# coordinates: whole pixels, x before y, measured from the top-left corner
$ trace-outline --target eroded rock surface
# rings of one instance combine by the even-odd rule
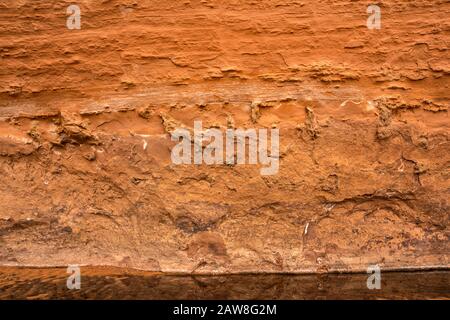
[[[365,271],[369,264],[378,264],[385,269],[449,268],[450,151],[449,82],[450,5],[449,1],[381,1],[382,29],[367,29],[367,2],[342,0],[326,1],[268,0],[260,1],[127,1],[77,1],[81,9],[82,30],[66,29],[66,8],[72,1],[12,1],[0,0],[0,265],[18,266],[109,265],[145,269],[150,271],[204,273]],[[192,128],[195,120],[202,120],[204,128],[280,128],[280,167],[278,175],[261,176],[257,165],[174,165],[171,161],[171,131],[178,127]]]

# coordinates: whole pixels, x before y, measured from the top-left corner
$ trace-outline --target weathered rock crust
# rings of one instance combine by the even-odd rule
[[[109,265],[167,272],[211,273],[365,271],[369,264],[379,264],[385,269],[449,268],[450,155],[449,84],[450,3],[446,1],[382,1],[382,29],[367,30],[366,1],[297,1],[293,0],[233,1],[131,1],[127,0],[77,1],[82,9],[82,30],[68,30],[65,26],[65,9],[72,1],[0,1],[0,265],[19,266]],[[170,161],[171,142],[169,132],[174,124],[192,128],[194,120],[202,120],[204,127],[279,128],[281,136],[280,174],[261,177],[258,166],[175,166]]]

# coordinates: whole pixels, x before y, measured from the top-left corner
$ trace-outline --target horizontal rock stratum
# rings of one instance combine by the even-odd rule
[[[379,264],[382,269],[449,268],[450,156],[450,58],[450,2],[442,0],[412,1],[380,1],[381,29],[368,29],[367,1],[226,0],[184,1],[119,0],[87,1],[0,0],[0,266],[65,266],[69,264],[122,266],[153,271],[197,273],[366,271],[368,265]],[[260,165],[174,165],[171,160],[171,132],[180,127],[190,130],[199,119],[205,128],[280,129],[279,171],[275,175],[260,175]],[[81,29],[67,29],[67,9],[73,3],[81,9]]]

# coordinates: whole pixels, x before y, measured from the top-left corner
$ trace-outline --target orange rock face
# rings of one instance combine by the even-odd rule
[[[368,29],[368,2],[343,0],[315,1],[278,0],[156,1],[144,0],[76,1],[80,9],[80,29],[67,28],[67,8],[74,1],[0,0],[0,266],[63,266],[68,264],[121,266],[155,271],[200,273],[365,271],[370,264],[379,264],[382,269],[449,268],[450,154],[449,81],[450,2],[442,0],[414,1],[381,1],[381,28]],[[273,175],[260,175],[260,164],[175,165],[171,159],[171,133],[178,128],[193,129],[195,120],[201,120],[204,128],[280,129],[279,171]]]

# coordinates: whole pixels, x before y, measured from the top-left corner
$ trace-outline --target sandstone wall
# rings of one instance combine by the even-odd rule
[[[365,271],[369,264],[380,264],[384,269],[449,268],[450,156],[449,86],[450,2],[442,0],[380,1],[382,28],[370,31],[366,26],[368,1],[226,0],[182,1],[120,0],[76,1],[81,9],[81,30],[68,30],[66,8],[74,1],[0,0],[0,265],[26,266],[113,265],[168,272],[298,272]],[[169,133],[176,127],[192,128],[194,120],[202,120],[205,128],[280,128],[280,167],[278,175],[261,176],[257,165],[173,165],[169,154],[173,145]]]

